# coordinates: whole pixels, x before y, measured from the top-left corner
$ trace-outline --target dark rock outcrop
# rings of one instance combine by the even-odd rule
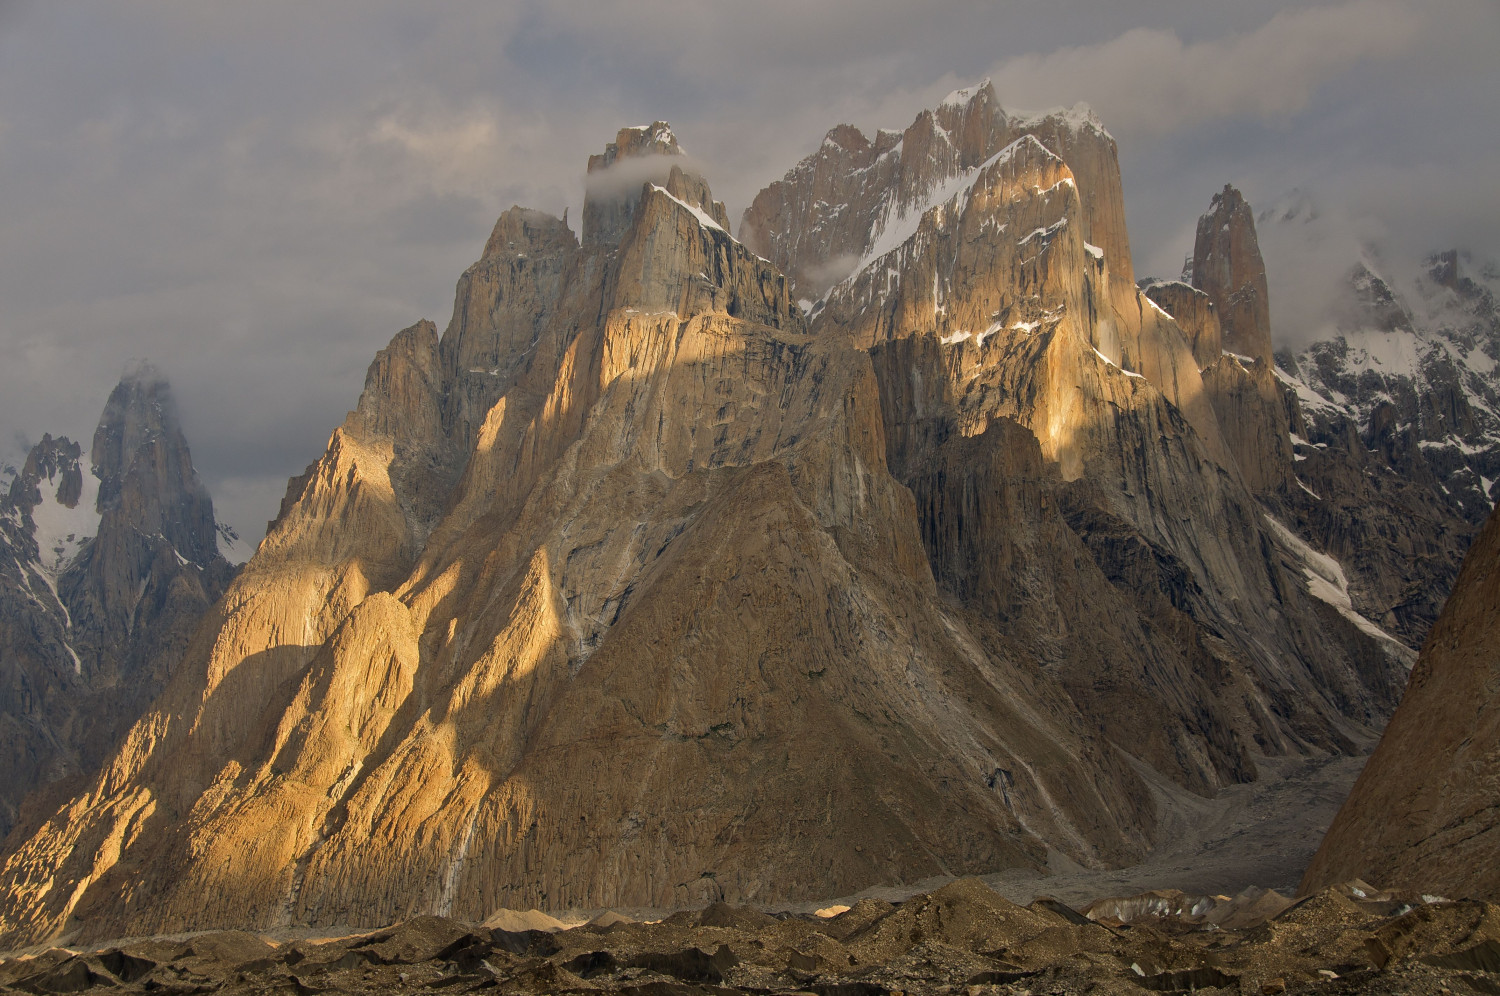
[[[1443,612],[1429,634],[1400,705],[1302,881],[1305,893],[1348,878],[1363,878],[1407,890],[1459,898],[1500,900],[1500,514],[1493,514],[1467,555]]]
[[[0,782],[0,835],[21,819],[22,800],[37,790],[34,818],[58,801],[54,796],[94,770],[164,685],[199,621],[235,572],[221,554],[210,497],[196,475],[167,383],[148,368],[124,378],[111,394],[96,432],[87,464],[80,444],[44,435],[0,502],[0,541],[8,555],[0,572],[0,748],[8,776]]]
[[[1224,349],[1270,365],[1273,353],[1267,279],[1256,234],[1253,214],[1239,191],[1229,184],[1221,193],[1214,196],[1209,212],[1199,218],[1192,260],[1191,284],[1206,293],[1218,311]]]

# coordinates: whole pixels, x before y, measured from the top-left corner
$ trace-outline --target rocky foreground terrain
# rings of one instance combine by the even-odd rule
[[[777,913],[719,903],[643,923],[611,912],[568,930],[542,914],[503,911],[481,924],[425,915],[385,930],[337,937],[303,937],[228,931],[126,942],[85,949],[50,948],[0,962],[0,992],[281,993],[624,993],[648,996],[731,993],[879,996],[898,993],[1041,994],[1170,992],[1451,994],[1500,992],[1500,909],[1490,904],[1390,894],[1355,881],[1293,903],[1274,892],[1253,889],[1233,898],[1162,892],[1096,902],[1081,912],[1045,896],[1020,907],[971,878],[895,904],[872,898],[811,913]]]

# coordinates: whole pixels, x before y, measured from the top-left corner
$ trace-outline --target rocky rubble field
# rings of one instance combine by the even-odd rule
[[[609,912],[573,929],[505,929],[548,918],[505,911],[481,925],[426,915],[384,930],[335,938],[280,939],[238,930],[132,941],[90,950],[52,948],[0,960],[0,992],[63,993],[110,990],[165,994],[238,993],[467,993],[481,990],[521,994],[611,992],[658,996],[729,993],[883,996],[896,993],[1041,994],[1170,992],[1275,993],[1500,993],[1500,910],[1492,904],[1395,895],[1358,883],[1329,888],[1295,903],[1271,891],[1251,889],[1234,898],[1159,892],[1094,902],[1081,912],[1047,897],[1020,907],[972,878],[896,904],[870,899],[809,914],[773,914],[721,903],[643,923]]]

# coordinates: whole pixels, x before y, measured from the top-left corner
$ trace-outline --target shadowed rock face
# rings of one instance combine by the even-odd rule
[[[1475,282],[1447,255],[1430,259],[1431,271],[1417,278],[1404,298],[1364,262],[1351,268],[1336,315],[1337,333],[1296,353],[1281,351],[1275,371],[1293,408],[1296,485],[1277,498],[1301,533],[1345,565],[1355,607],[1413,646],[1421,645],[1456,577],[1464,552],[1492,510],[1495,478],[1500,477],[1500,385],[1500,323],[1493,288]]]
[[[1192,261],[1192,285],[1206,293],[1217,309],[1222,328],[1223,349],[1269,364],[1273,353],[1266,275],[1256,236],[1253,214],[1239,191],[1227,184],[1222,192],[1214,196],[1210,210],[1199,219]]]
[[[154,693],[165,682],[172,655],[166,652],[174,642],[180,652],[185,633],[221,591],[232,573],[220,553],[211,499],[195,472],[167,382],[150,370],[122,381],[111,394],[93,440],[92,463],[98,479],[99,534],[61,578],[59,590],[70,611],[90,680],[119,686],[145,678]],[[120,661],[118,648],[135,642],[132,653]],[[159,670],[147,677],[140,672],[153,666]]]
[[[1500,707],[1500,518],[1493,514],[1468,553],[1446,606],[1429,634],[1400,705],[1309,868],[1301,890],[1313,891],[1332,881],[1358,876],[1421,892],[1486,899],[1500,898]]]
[[[223,591],[234,571],[219,553],[211,500],[195,473],[167,383],[149,370],[123,379],[110,396],[96,432],[89,466],[78,443],[43,436],[0,503],[0,539],[9,554],[0,584],[0,718],[8,775],[0,785],[0,833],[11,830],[27,792],[43,789],[35,806],[57,805],[46,794],[93,770],[166,682],[199,619]]]

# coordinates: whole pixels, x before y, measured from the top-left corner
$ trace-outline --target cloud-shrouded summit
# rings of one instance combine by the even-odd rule
[[[446,319],[453,283],[504,208],[523,203],[581,223],[585,161],[624,125],[668,119],[735,219],[759,190],[819,144],[830,124],[900,128],[951,90],[989,76],[1008,109],[1091,103],[1118,140],[1137,273],[1176,275],[1201,204],[1228,179],[1260,206],[1298,187],[1411,261],[1449,247],[1495,256],[1500,204],[1488,179],[1500,172],[1494,45],[1500,38],[1500,14],[1484,0],[1353,0],[1336,4],[1139,2],[1098,7],[1084,2],[795,4],[782,0],[745,9],[657,3],[459,4],[419,13],[393,3],[264,4],[230,8],[161,1],[80,13],[60,4],[0,2],[0,164],[8,199],[0,230],[0,430],[33,444],[46,431],[87,439],[99,403],[128,357],[153,356],[172,380],[193,433],[196,461],[224,517],[253,541],[276,511],[287,480],[319,452],[360,383],[370,350],[419,318]],[[836,280],[855,259],[833,258],[819,276]],[[1272,298],[1285,269],[1268,250]],[[1297,245],[1298,260],[1318,261],[1316,247]]]

